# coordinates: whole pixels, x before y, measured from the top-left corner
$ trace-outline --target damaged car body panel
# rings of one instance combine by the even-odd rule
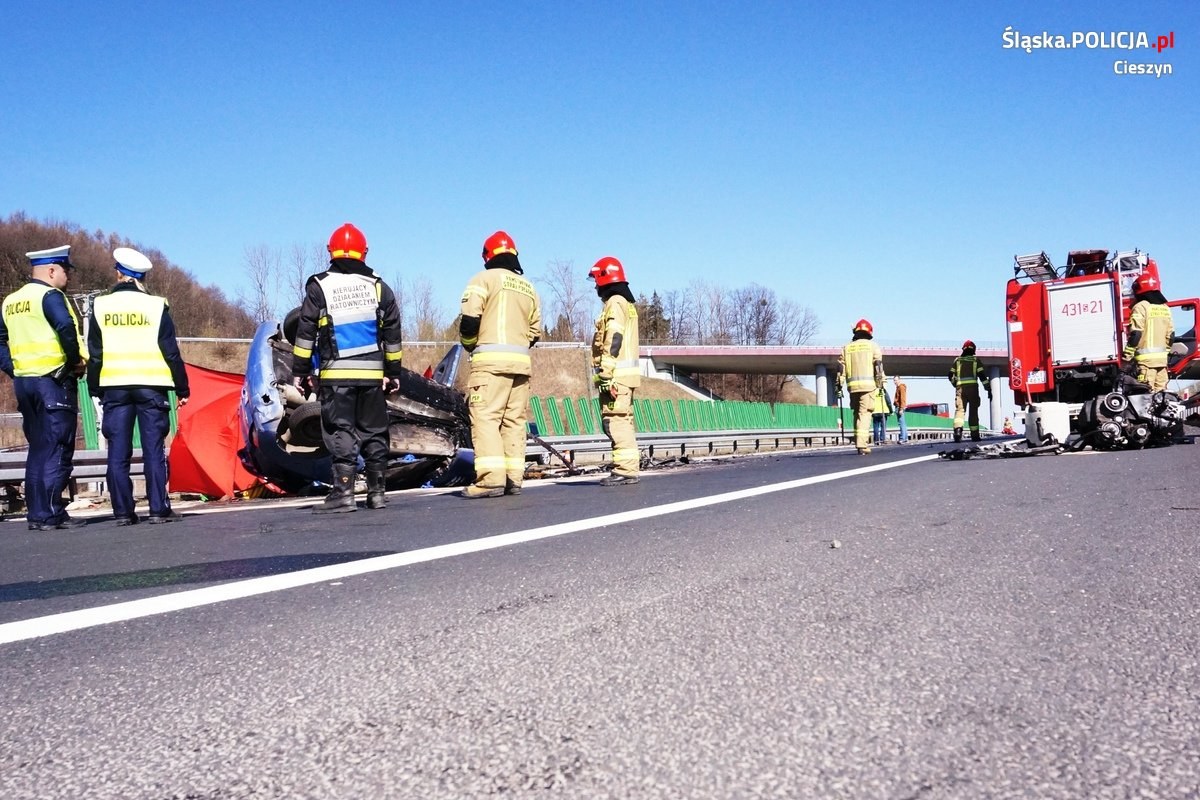
[[[285,491],[300,494],[325,489],[332,479],[332,463],[321,437],[320,405],[315,394],[304,395],[291,384],[292,345],[288,333],[295,334],[295,311],[284,322],[270,321],[260,324],[249,350],[239,412],[243,445],[238,454],[246,469]],[[388,396],[389,452],[386,481],[389,488],[409,488],[423,485],[448,486],[469,483],[474,477],[469,421],[465,397],[452,387],[465,354],[461,346],[453,346],[428,378],[403,368],[399,392]]]

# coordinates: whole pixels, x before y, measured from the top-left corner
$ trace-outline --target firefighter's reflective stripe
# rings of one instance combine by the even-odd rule
[[[127,290],[101,295],[94,300],[93,313],[95,324],[99,326],[103,345],[99,383],[103,387],[131,386],[144,387],[175,387],[172,374],[159,345],[158,338],[166,302],[164,298],[137,291]]]
[[[621,360],[616,362],[614,367],[613,374],[614,380],[628,384],[628,378],[637,377],[640,385],[640,362],[637,358],[632,360]]]
[[[382,291],[382,283],[376,276],[329,271],[316,279],[321,288],[325,302],[324,313],[318,323],[322,327],[327,326],[331,328],[330,335],[336,357],[351,357],[379,351],[379,333],[378,312]]]
[[[528,356],[531,350],[528,346],[501,344],[484,344],[478,346],[475,353],[503,353],[516,354]]]
[[[503,471],[507,470],[508,460],[503,456],[475,456],[474,463],[478,471]]]
[[[504,364],[513,363],[527,365],[531,365],[531,359],[530,348],[517,345],[491,344],[483,344],[477,346],[471,357],[472,363],[483,364]]]
[[[878,347],[871,339],[858,339],[848,344],[843,347],[842,361],[846,383],[852,393],[873,391],[877,386],[875,362],[881,359],[881,353]]]
[[[1168,306],[1142,301],[1135,305],[1130,322],[1131,330],[1139,330],[1143,333],[1136,349],[1136,359],[1138,364],[1147,367],[1160,368],[1168,366],[1169,342],[1173,332],[1173,320]]]
[[[293,348],[293,355],[306,360],[311,358],[315,344],[313,340],[296,338]]]
[[[978,363],[976,356],[961,356],[955,359],[954,367],[957,383],[961,386],[977,384]]]
[[[612,458],[614,462],[622,462],[632,460],[636,460],[640,458],[640,451],[636,448],[614,448],[612,451]]]
[[[337,367],[321,368],[319,374],[320,378],[331,381],[340,379],[351,380],[383,380],[384,372],[381,363],[378,368],[364,367],[363,362],[351,362],[359,366],[341,368]]]
[[[66,356],[56,331],[52,328],[43,311],[43,302],[47,293],[58,290],[44,284],[30,282],[6,297],[3,308],[3,317],[9,332],[9,346],[14,368],[14,375],[18,377],[35,377],[50,374],[65,364]],[[70,302],[66,301],[67,308],[79,331],[78,320]],[[80,354],[86,353],[81,337],[77,336],[80,343]]]
[[[524,457],[504,457],[504,467],[506,472],[519,471],[523,471],[525,465],[525,461]]]

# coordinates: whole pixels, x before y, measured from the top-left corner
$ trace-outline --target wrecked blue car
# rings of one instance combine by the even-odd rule
[[[292,342],[298,310],[294,310],[283,322],[271,321],[260,323],[250,348],[240,402],[240,420],[243,445],[238,454],[246,469],[289,493],[325,492],[332,478],[332,464],[321,438],[320,405],[314,393],[304,397],[290,382]],[[428,378],[405,368],[399,392],[388,397],[389,425],[389,459],[385,479],[389,488],[465,485],[473,480],[474,472],[466,398],[452,386],[466,352],[455,344]]]

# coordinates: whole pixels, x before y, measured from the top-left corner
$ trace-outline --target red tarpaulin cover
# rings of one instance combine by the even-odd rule
[[[238,412],[244,376],[185,364],[191,390],[188,405],[179,407],[177,412],[178,428],[169,450],[169,487],[171,492],[195,492],[214,498],[228,497],[261,484],[260,480],[245,469],[236,454],[242,445]]]

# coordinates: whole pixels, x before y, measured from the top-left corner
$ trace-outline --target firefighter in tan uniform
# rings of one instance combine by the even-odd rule
[[[1144,272],[1134,281],[1133,290],[1136,301],[1131,311],[1129,332],[1123,352],[1123,359],[1136,365],[1136,378],[1138,382],[1148,385],[1152,392],[1165,391],[1168,383],[1168,362],[1169,352],[1174,333],[1174,323],[1158,277],[1151,272]]]
[[[875,391],[884,389],[885,383],[882,361],[882,351],[873,340],[873,328],[869,321],[861,319],[854,325],[852,341],[843,347],[838,366],[837,391],[840,396],[844,385],[850,391],[851,406],[854,412],[855,443],[859,454],[866,455],[871,452],[870,444],[871,426]]]
[[[986,370],[976,356],[976,344],[971,340],[965,340],[962,346],[961,355],[956,358],[947,376],[955,389],[954,442],[962,442],[964,422],[969,426],[971,441],[980,441],[979,409],[981,401],[979,387],[981,383],[991,399],[992,390],[987,380]]]
[[[598,388],[603,429],[612,443],[613,468],[609,476],[600,481],[602,486],[630,485],[639,482],[640,453],[638,449],[632,408],[633,390],[640,385],[638,316],[633,296],[628,286],[622,264],[615,257],[605,257],[596,262],[589,272],[603,305],[592,343],[592,362],[595,383]]]
[[[476,481],[461,493],[468,498],[496,497],[505,494],[520,494],[525,465],[526,417],[530,391],[531,362],[530,349],[539,340],[542,330],[540,300],[530,281],[524,278],[515,243],[506,232],[498,231],[485,241],[482,255],[486,266],[469,281],[461,298],[460,342],[471,354],[471,368],[468,383],[468,403],[475,457]]]

